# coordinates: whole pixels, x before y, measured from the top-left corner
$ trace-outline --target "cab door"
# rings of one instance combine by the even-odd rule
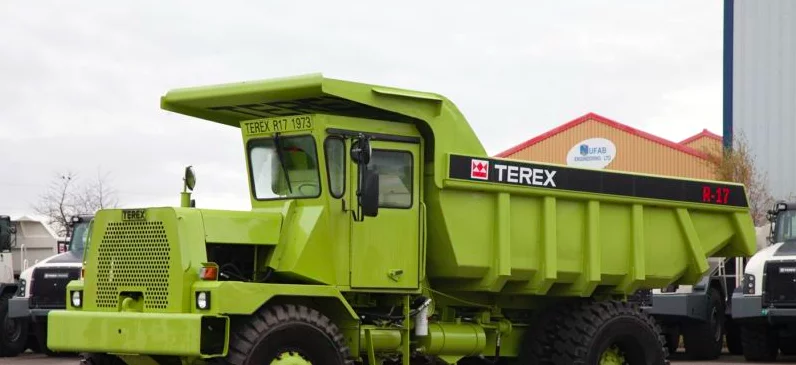
[[[379,209],[376,217],[366,217],[361,221],[351,220],[351,287],[356,288],[381,289],[410,289],[417,288],[419,284],[418,266],[420,241],[419,236],[420,211],[419,207],[420,183],[420,145],[416,143],[373,140],[371,144],[372,153],[367,168],[379,175]],[[358,173],[359,166],[352,162],[350,169],[352,206],[356,206],[357,199],[356,192],[359,184]]]

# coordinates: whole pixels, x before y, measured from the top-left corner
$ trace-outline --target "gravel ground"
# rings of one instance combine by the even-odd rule
[[[49,358],[43,355],[33,354],[28,353],[19,357],[13,358],[6,358],[0,359],[0,364],[5,365],[78,365],[77,358]],[[724,355],[721,359],[714,361],[690,361],[684,360],[682,354],[676,354],[672,356],[671,365],[686,365],[709,364],[713,365],[732,364],[741,364],[746,363],[742,356],[736,356]],[[756,365],[796,363],[796,357],[781,357],[777,363],[753,363]]]

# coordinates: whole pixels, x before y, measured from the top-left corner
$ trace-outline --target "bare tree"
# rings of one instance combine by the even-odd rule
[[[41,195],[38,203],[33,207],[37,213],[47,217],[47,222],[56,232],[60,236],[66,236],[69,221],[74,215],[89,214],[94,214],[98,209],[118,207],[118,202],[115,192],[108,182],[108,174],[102,174],[98,171],[96,178],[81,184],[76,173],[69,171],[56,174],[45,192]]]
[[[717,180],[741,183],[745,185],[752,215],[755,225],[760,226],[766,223],[766,212],[772,206],[774,199],[770,193],[768,187],[767,175],[760,172],[755,166],[754,157],[751,153],[745,137],[741,134],[733,136],[734,146],[729,149],[723,149],[719,151],[705,149],[715,173]]]

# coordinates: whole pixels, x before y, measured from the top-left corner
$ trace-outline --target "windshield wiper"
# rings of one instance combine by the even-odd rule
[[[282,153],[282,148],[279,137],[279,133],[274,133],[274,143],[276,148],[277,154],[277,158],[278,158],[283,171],[288,188],[291,194],[293,193],[287,169],[285,165]]]

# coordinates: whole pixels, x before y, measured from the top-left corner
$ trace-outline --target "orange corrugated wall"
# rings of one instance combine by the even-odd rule
[[[659,143],[612,127],[593,120],[589,120],[507,156],[506,158],[554,163],[566,165],[566,156],[569,150],[576,144],[586,139],[593,138],[605,138],[613,142],[616,147],[616,155],[614,159],[605,169],[700,179],[713,179],[714,175],[706,160]]]
[[[711,153],[720,153],[722,146],[722,141],[713,138],[705,137],[701,137],[690,142],[683,144],[699,151],[711,151]]]

